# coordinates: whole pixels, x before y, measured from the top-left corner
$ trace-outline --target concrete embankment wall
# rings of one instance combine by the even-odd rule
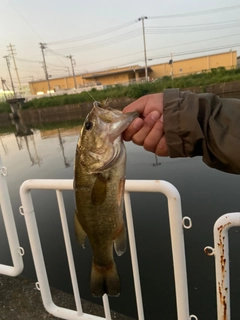
[[[21,116],[24,124],[32,124],[64,121],[73,120],[84,119],[92,107],[92,102],[88,103],[84,103],[67,105],[55,107],[43,108],[39,109],[21,110]],[[240,98],[240,81],[234,81],[232,82],[228,82],[209,85],[203,85],[199,87],[193,87],[181,89],[181,91],[186,91],[188,90],[195,93],[213,93],[218,95],[222,97],[231,97]],[[117,99],[113,99],[109,105],[114,108],[121,109],[128,104],[134,100],[129,98],[121,98]],[[0,126],[5,127],[11,126],[9,115],[6,113],[0,113]]]
[[[54,107],[44,108],[38,109],[22,110],[20,114],[24,124],[35,124],[52,122],[56,122],[72,120],[76,120],[84,118],[92,107],[92,103],[87,103],[83,104],[76,104]]]
[[[58,122],[72,120],[84,119],[91,109],[93,105],[92,103],[78,103],[80,104],[75,104],[53,107],[37,109],[21,110],[20,115],[24,124],[34,124],[54,122]],[[110,107],[122,110],[127,104],[131,103],[135,99],[126,98],[118,98],[120,99],[115,99],[110,102]],[[9,115],[6,113],[0,113],[0,126],[7,127],[11,125],[11,121]]]
[[[8,127],[11,126],[9,115],[8,113],[0,113],[0,126],[4,127]]]
[[[49,122],[56,122],[72,120],[84,119],[91,109],[93,105],[92,103],[80,103],[78,104],[74,104],[55,107],[38,109],[22,110],[21,115],[24,124],[31,124]],[[135,99],[123,98],[121,99],[115,99],[110,102],[110,105],[112,108],[121,109]]]

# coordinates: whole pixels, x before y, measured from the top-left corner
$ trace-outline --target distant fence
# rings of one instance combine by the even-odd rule
[[[51,94],[51,96],[55,96],[67,94],[69,95],[73,94],[77,94],[83,92],[90,91],[91,89],[102,90],[104,89],[104,86],[102,85],[97,85],[95,86],[86,86],[75,89],[76,88],[71,89],[61,90],[56,90],[55,93],[52,89]],[[50,95],[50,93],[45,93],[47,94],[29,95],[30,96],[26,95],[25,96],[26,101],[30,101],[34,99],[37,99],[45,97],[49,97]]]

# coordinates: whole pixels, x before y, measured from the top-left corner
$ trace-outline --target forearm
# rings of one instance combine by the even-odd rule
[[[164,128],[169,156],[172,157],[192,157],[200,155],[203,157],[203,161],[209,166],[224,171],[232,173],[240,173],[240,100],[234,99],[221,99],[215,95],[211,94],[195,94],[188,92],[181,92],[177,89],[168,89],[164,91]]]

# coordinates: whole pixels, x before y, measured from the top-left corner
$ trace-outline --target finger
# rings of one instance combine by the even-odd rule
[[[146,116],[151,112],[155,110],[159,110],[162,114],[163,106],[163,94],[161,93],[155,93],[157,94],[152,94],[143,96],[140,98],[136,100],[124,108],[123,111],[125,113],[127,112],[138,111],[141,115]]]
[[[168,156],[169,154],[168,155],[168,150],[167,146],[166,139],[165,135],[163,135],[156,147],[155,152],[156,155],[164,157],[164,156]]]
[[[143,113],[146,103],[148,99],[148,97],[147,96],[143,96],[131,103],[123,109],[123,113],[135,111],[137,111],[141,114]]]
[[[157,111],[152,111],[144,120],[144,121],[143,125],[140,130],[139,130],[132,136],[132,140],[135,144],[139,145],[143,145],[145,140],[147,136],[154,126],[156,122],[160,119],[160,113]]]
[[[123,133],[122,136],[125,141],[129,141],[132,140],[133,135],[136,134],[137,131],[141,129],[144,123],[144,121],[140,118],[136,118]]]
[[[161,120],[159,119],[155,124],[152,129],[147,136],[144,141],[144,143],[143,145],[146,151],[155,152],[156,149],[158,144],[160,141],[164,133],[163,130],[163,124]]]

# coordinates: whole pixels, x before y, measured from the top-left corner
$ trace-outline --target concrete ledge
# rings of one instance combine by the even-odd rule
[[[44,319],[53,320],[60,319],[51,315],[44,309],[41,298],[40,292],[35,287],[35,283],[32,281],[22,276],[14,278],[3,275],[0,275],[0,320],[40,320]],[[53,299],[54,303],[62,307],[76,310],[74,299],[72,295],[55,289],[51,289]],[[104,317],[104,312],[101,306],[82,300],[83,312],[99,316]],[[112,312],[112,319],[117,320],[135,320],[125,316],[114,312]]]

